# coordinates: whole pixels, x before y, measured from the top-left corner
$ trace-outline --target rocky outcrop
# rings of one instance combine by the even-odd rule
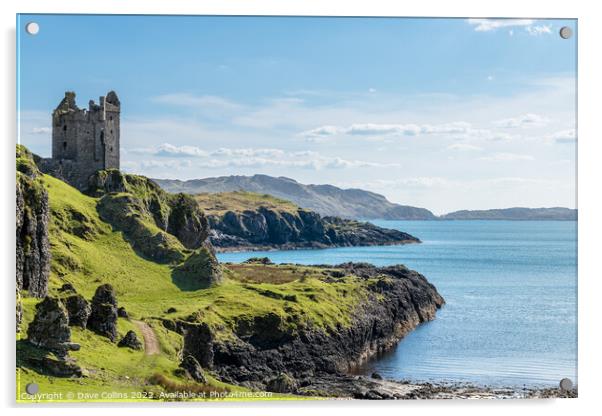
[[[34,345],[54,352],[57,356],[62,357],[66,356],[69,350],[79,349],[79,345],[70,342],[71,334],[67,312],[59,299],[51,297],[47,297],[36,305],[36,311],[34,319],[30,324],[27,331],[27,338],[30,343]]]
[[[117,310],[118,317],[125,318],[125,319],[129,319],[129,315],[127,311],[124,307],[119,307]]]
[[[207,381],[203,370],[197,359],[190,355],[186,355],[179,366],[184,370],[186,375],[194,380],[199,383],[206,383]]]
[[[207,219],[192,196],[181,194],[168,194],[152,181],[142,176],[124,174],[116,170],[99,171],[90,178],[88,193],[94,196],[101,197],[98,207],[101,218],[123,232],[134,248],[142,255],[154,261],[162,263],[179,263],[185,259],[187,250],[201,248],[206,242],[209,232]]]
[[[112,341],[115,341],[117,334],[117,301],[113,287],[109,284],[105,284],[98,287],[92,300],[91,312],[87,324],[88,328],[94,331],[100,335],[105,336]]]
[[[199,248],[204,243],[208,236],[209,232],[208,222],[205,216],[200,209],[196,201],[191,196],[184,194],[175,194],[169,200],[169,205],[170,209],[169,218],[167,225],[167,232],[177,237],[178,239],[185,247],[193,249]]]
[[[18,291],[26,290],[31,297],[43,298],[47,293],[48,280],[50,268],[50,247],[48,237],[48,228],[50,212],[48,198],[48,194],[39,178],[40,173],[33,160],[33,156],[23,147],[18,145],[16,154],[17,158],[16,201],[16,285]]]
[[[50,356],[45,356],[40,358],[29,358],[28,360],[29,364],[39,368],[42,373],[57,377],[80,377],[84,376],[84,371],[73,358],[69,357],[59,358],[58,359]]]
[[[403,232],[376,226],[370,223],[344,219],[336,217],[322,217],[317,213],[302,209],[292,212],[286,210],[282,211],[261,207],[256,210],[245,210],[241,212],[228,211],[221,215],[209,215],[209,224],[211,229],[209,239],[214,247],[224,251],[229,250],[279,248],[283,249],[298,248],[319,248],[345,246],[360,246],[414,243],[421,242],[418,238]]]
[[[434,318],[437,309],[443,305],[444,301],[435,288],[422,275],[403,266],[377,267],[367,264],[348,263],[336,267],[344,275],[354,274],[367,282],[367,295],[355,308],[349,326],[340,326],[333,328],[300,327],[296,330],[286,329],[279,315],[271,313],[255,318],[252,322],[242,321],[234,330],[236,337],[228,340],[218,339],[207,324],[184,324],[184,353],[194,356],[204,368],[210,368],[225,381],[261,389],[270,389],[274,391],[294,391],[296,386],[307,385],[314,377],[345,374],[370,357],[392,348],[397,342],[418,325]]]
[[[68,320],[69,326],[78,326],[85,329],[87,325],[89,317],[91,313],[91,308],[87,300],[81,295],[77,294],[69,296],[65,300],[65,306],[68,313]]]
[[[201,248],[192,254],[181,264],[175,268],[172,274],[174,283],[183,290],[195,290],[208,287],[222,283],[222,273],[218,262],[210,246]]]
[[[266,387],[268,391],[279,393],[292,393],[296,391],[298,387],[297,381],[285,373],[282,373],[267,382]]]
[[[143,348],[142,344],[134,331],[130,330],[126,334],[118,343],[118,347],[125,347],[130,348],[136,350],[140,350]]]
[[[184,333],[184,339],[183,354],[185,357],[190,355],[195,358],[202,367],[210,369],[213,367],[214,353],[214,335],[210,327],[205,322],[200,324],[190,324],[185,326]]]

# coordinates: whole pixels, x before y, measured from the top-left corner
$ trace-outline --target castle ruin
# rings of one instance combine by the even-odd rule
[[[65,92],[65,96],[52,114],[52,158],[41,159],[38,164],[43,172],[51,174],[65,181],[82,191],[87,190],[89,177],[99,170],[120,168],[120,102],[115,92],[111,91],[105,96],[100,96],[99,105],[90,99],[88,109],[81,109],[77,107],[74,92]]]

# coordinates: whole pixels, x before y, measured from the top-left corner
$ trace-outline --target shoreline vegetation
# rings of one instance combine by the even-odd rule
[[[270,392],[270,400],[325,398],[398,399],[490,396],[495,397],[519,397],[506,392],[484,388],[404,383],[348,374],[364,361],[392,348],[418,325],[432,320],[446,301],[423,275],[402,265],[378,267],[365,263],[347,263],[336,265],[277,265],[265,258],[256,258],[243,263],[218,263],[211,240],[211,219],[191,195],[167,193],[149,179],[112,170],[99,171],[90,178],[88,192],[82,193],[58,178],[40,172],[33,156],[24,146],[17,146],[17,402],[32,402],[24,387],[35,382],[43,393],[65,395],[68,401],[78,401],[74,391],[89,394],[80,401],[91,401],[108,390],[131,401],[154,400],[161,395],[191,392],[199,395],[215,393],[218,400],[245,400],[254,394]],[[351,238],[344,230],[351,227],[357,238],[357,222],[341,221],[334,235]],[[560,391],[537,389],[520,397],[560,396]],[[319,227],[319,215],[311,228],[318,236],[333,236]],[[419,239],[397,231],[392,241]],[[362,229],[370,234],[385,229],[375,228]]]

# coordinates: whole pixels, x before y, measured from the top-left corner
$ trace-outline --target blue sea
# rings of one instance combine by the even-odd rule
[[[446,305],[439,311],[435,320],[422,325],[402,340],[396,349],[366,364],[362,371],[369,375],[375,371],[388,378],[416,381],[461,382],[493,386],[557,386],[560,379],[567,377],[577,384],[577,223],[573,221],[374,221],[377,225],[402,230],[420,238],[424,243],[399,246],[344,248],[219,254],[220,261],[238,262],[254,256],[267,256],[276,263],[335,264],[350,261],[364,261],[379,265],[403,264],[423,274],[435,285],[446,301]]]

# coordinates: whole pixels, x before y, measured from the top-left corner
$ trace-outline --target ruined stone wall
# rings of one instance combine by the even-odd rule
[[[91,101],[88,109],[79,109],[75,103],[75,92],[66,92],[65,97],[53,112],[52,153],[52,159],[42,159],[39,163],[42,171],[62,179],[81,190],[87,190],[89,177],[97,171],[112,168],[119,169],[120,104],[116,94],[112,92],[108,93],[107,98],[100,96],[100,106]]]

